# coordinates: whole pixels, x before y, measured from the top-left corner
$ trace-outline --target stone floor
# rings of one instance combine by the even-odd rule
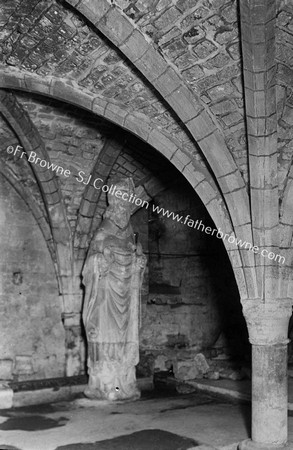
[[[188,382],[198,390],[204,393],[220,395],[224,395],[227,399],[230,398],[238,400],[250,401],[251,395],[251,380],[245,380],[235,381],[227,379],[211,380],[203,379]],[[293,411],[293,378],[289,376],[288,381],[288,410]]]
[[[63,402],[47,405],[40,405],[0,411],[0,449],[16,448],[22,450],[152,450],[183,450],[192,448],[205,449],[217,447],[230,449],[236,448],[235,444],[249,435],[250,409],[249,405],[239,404],[231,404],[202,393],[195,393],[187,395],[172,395],[161,397],[145,397],[135,402],[112,404],[101,402],[92,403],[84,398],[70,402]]]
[[[201,392],[176,396],[174,392],[166,392],[162,395],[148,394],[140,400],[135,402],[110,404],[103,402],[92,402],[82,398],[69,402],[62,402],[45,405],[31,406],[0,411],[0,450],[8,449],[31,450],[181,450],[193,449],[202,450],[215,449],[236,450],[238,442],[249,437],[250,419],[250,404],[226,400]],[[291,441],[293,441],[293,417],[289,417],[289,426]]]

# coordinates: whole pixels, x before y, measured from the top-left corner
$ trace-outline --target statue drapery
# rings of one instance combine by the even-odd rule
[[[108,197],[109,205],[103,220],[93,239],[83,270],[83,283],[85,287],[85,299],[83,309],[83,320],[85,327],[88,345],[88,359],[89,383],[85,393],[89,398],[101,398],[112,400],[136,398],[140,395],[136,385],[135,367],[139,361],[139,336],[140,292],[146,259],[142,252],[141,245],[137,243],[130,223],[131,203],[110,195]],[[117,190],[129,193],[134,187],[131,178],[116,183]]]

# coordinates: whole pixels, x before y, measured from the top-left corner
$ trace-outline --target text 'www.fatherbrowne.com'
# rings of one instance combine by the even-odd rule
[[[260,249],[258,246],[254,246],[250,243],[241,239],[237,239],[234,235],[225,233],[219,228],[212,228],[208,226],[205,226],[201,219],[193,220],[189,215],[183,216],[153,204],[153,212],[173,220],[179,223],[186,225],[191,228],[204,232],[209,235],[214,236],[214,235],[219,239],[225,240],[227,237],[227,241],[231,244],[233,244],[240,248],[248,250],[267,258],[278,262],[284,265],[285,261],[285,257],[270,251],[266,249]]]
[[[152,204],[152,211],[157,214],[187,226],[196,230],[201,231],[209,235],[214,236],[219,239],[225,240],[239,248],[251,251],[254,253],[283,264],[285,263],[285,257],[270,251],[261,248],[241,239],[237,239],[233,234],[229,234],[222,232],[220,228],[213,228],[204,225],[200,219],[194,220],[189,215],[183,216],[159,206]],[[87,185],[90,183],[96,189],[108,194],[124,200],[138,207],[149,208],[149,202],[140,198],[133,193],[129,194],[120,190],[114,184],[108,185],[100,178],[92,179],[92,173],[87,177],[84,171],[79,171],[75,177],[77,182]],[[20,159],[25,155],[29,163],[38,165],[42,168],[50,170],[60,176],[61,175],[67,178],[72,175],[70,170],[41,158],[37,156],[36,152],[32,151],[28,154],[24,151],[22,146],[18,145],[15,147],[11,145],[6,148],[7,153],[17,155]]]

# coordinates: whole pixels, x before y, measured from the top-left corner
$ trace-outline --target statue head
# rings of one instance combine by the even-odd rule
[[[118,227],[123,229],[128,225],[131,215],[131,207],[132,203],[125,199],[128,199],[135,194],[135,187],[132,178],[128,178],[118,178],[110,180],[109,185],[113,185],[115,189],[111,189],[112,193],[108,193],[107,197],[109,205],[104,215],[104,218],[107,218],[113,221]],[[118,197],[116,195],[119,191],[123,194]],[[122,197],[125,193],[124,200]]]

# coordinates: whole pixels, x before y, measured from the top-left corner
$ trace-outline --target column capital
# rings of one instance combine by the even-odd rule
[[[288,344],[288,325],[292,312],[293,299],[289,298],[282,299],[268,300],[264,302],[264,301],[260,299],[244,300],[242,303],[244,316],[247,324],[249,335],[249,339],[252,344],[259,345],[263,345]]]

